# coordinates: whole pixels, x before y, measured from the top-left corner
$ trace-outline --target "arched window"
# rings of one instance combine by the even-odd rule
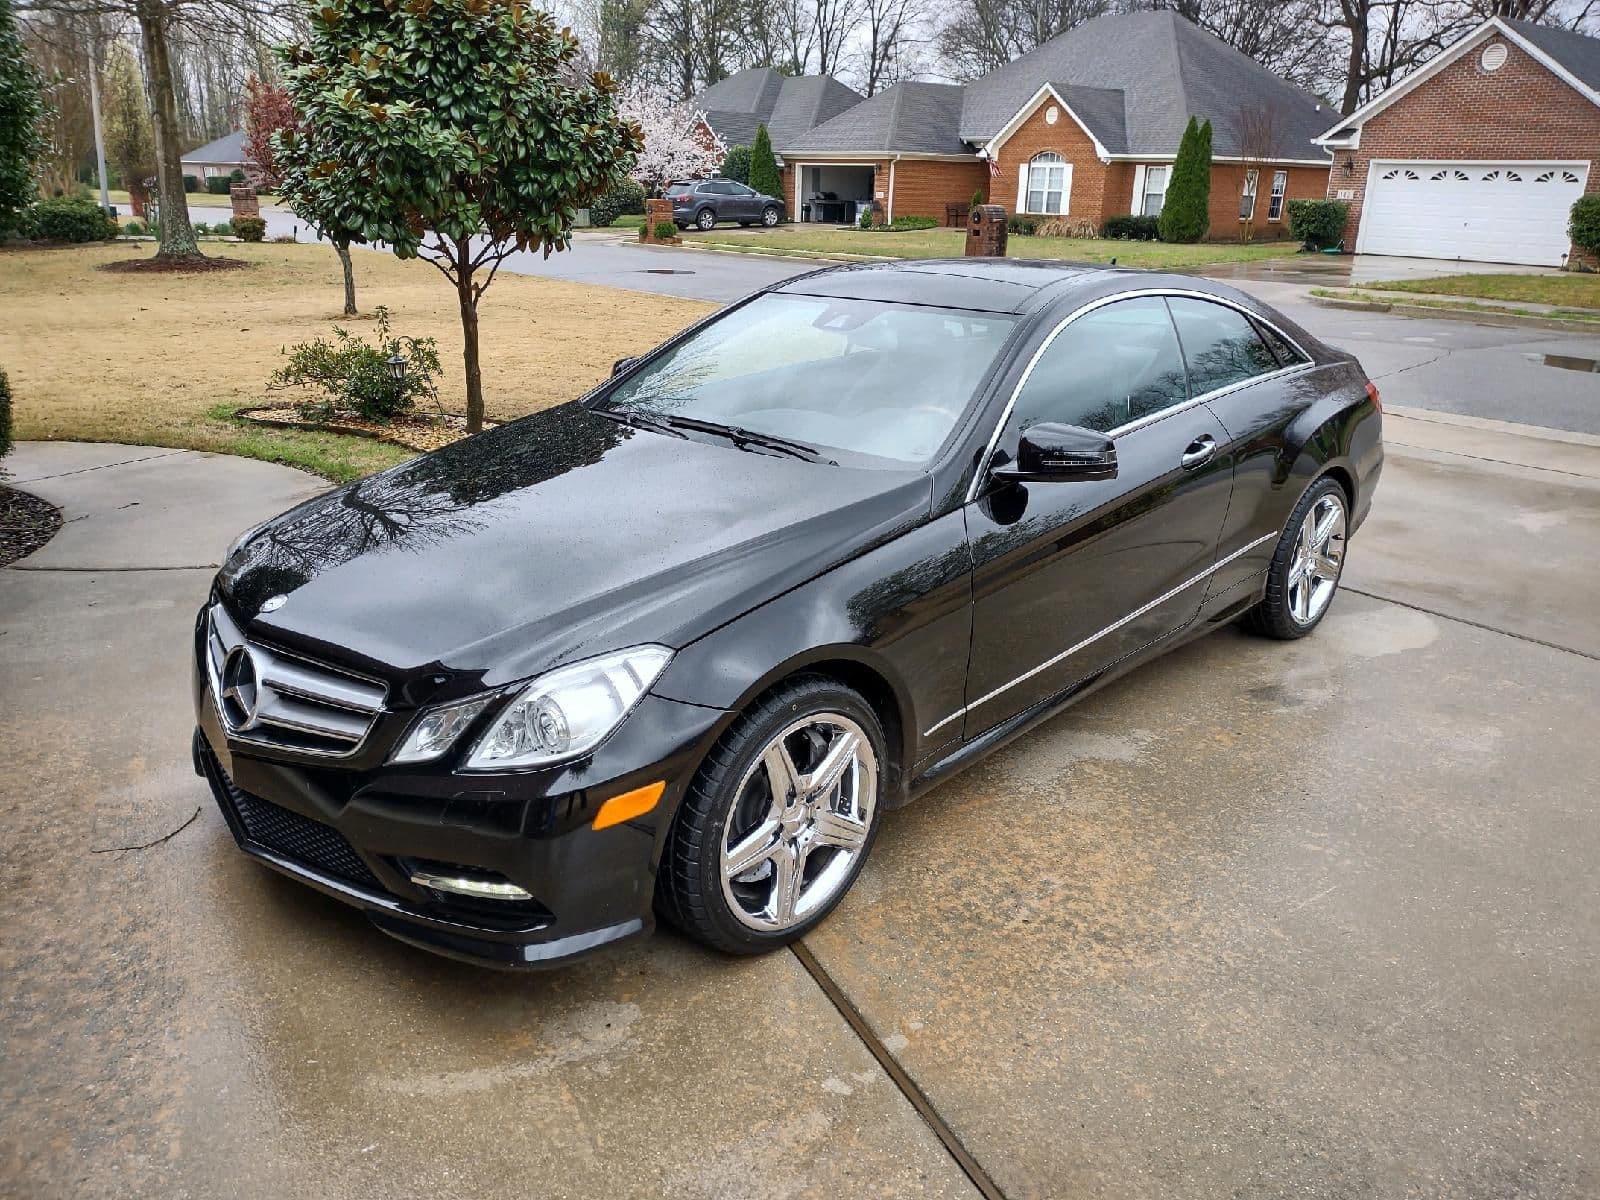
[[[1030,214],[1060,215],[1066,213],[1070,168],[1060,154],[1046,151],[1035,155],[1028,165],[1026,171],[1024,211]]]

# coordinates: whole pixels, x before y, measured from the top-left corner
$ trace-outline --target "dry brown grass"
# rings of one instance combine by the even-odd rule
[[[241,244],[212,252],[250,261],[253,269],[194,276],[110,274],[94,267],[149,252],[124,245],[0,253],[0,363],[12,376],[17,438],[117,441],[240,453],[303,465],[334,478],[352,478],[407,456],[400,448],[351,437],[248,429],[228,417],[231,410],[281,400],[263,388],[285,346],[327,333],[341,319],[338,262],[329,248],[313,245]],[[615,358],[641,352],[705,313],[711,304],[501,273],[479,307],[487,415],[503,421],[576,396],[605,376]],[[445,369],[440,398],[452,412],[463,407],[459,325],[453,292],[433,267],[374,252],[357,252],[358,301],[365,313],[387,305],[397,334],[437,337]]]

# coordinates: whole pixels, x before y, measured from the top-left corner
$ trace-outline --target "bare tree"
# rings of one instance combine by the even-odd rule
[[[860,0],[814,0],[815,41],[817,52],[817,70],[823,74],[832,74],[838,70],[847,39],[853,34],[860,9]]]
[[[862,22],[865,34],[863,79],[865,93],[870,96],[907,75],[906,52],[916,30],[925,18],[924,0],[862,0]]]
[[[1224,41],[1279,76],[1308,91],[1320,93],[1331,83],[1329,71],[1330,34],[1318,21],[1325,7],[1325,0],[1154,0],[1153,8],[1171,10]]]
[[[938,46],[954,77],[973,78],[1006,63],[1038,45],[1090,19],[1122,7],[1113,0],[1035,0],[1033,4],[1019,5],[1009,0],[973,0],[939,33]]]
[[[1249,171],[1256,172],[1255,188],[1247,193],[1241,191],[1240,230],[1241,241],[1253,239],[1256,214],[1259,210],[1261,183],[1268,173],[1267,168],[1281,154],[1278,145],[1281,135],[1279,109],[1259,99],[1247,99],[1239,105],[1234,116],[1235,134],[1240,148],[1242,185],[1248,186]]]

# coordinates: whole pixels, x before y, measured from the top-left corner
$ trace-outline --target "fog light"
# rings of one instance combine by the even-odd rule
[[[533,898],[531,893],[508,881],[459,876],[450,876],[424,871],[416,871],[410,877],[412,883],[434,890],[483,899],[511,901],[525,901]]]

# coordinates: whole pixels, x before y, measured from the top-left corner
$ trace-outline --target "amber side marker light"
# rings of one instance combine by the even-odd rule
[[[659,800],[665,789],[665,781],[658,781],[610,798],[603,803],[592,823],[592,828],[597,830],[628,821],[651,811]]]
[[[1365,386],[1365,390],[1377,411],[1381,414],[1383,410],[1380,393],[1378,388],[1374,383],[1369,380]]]

